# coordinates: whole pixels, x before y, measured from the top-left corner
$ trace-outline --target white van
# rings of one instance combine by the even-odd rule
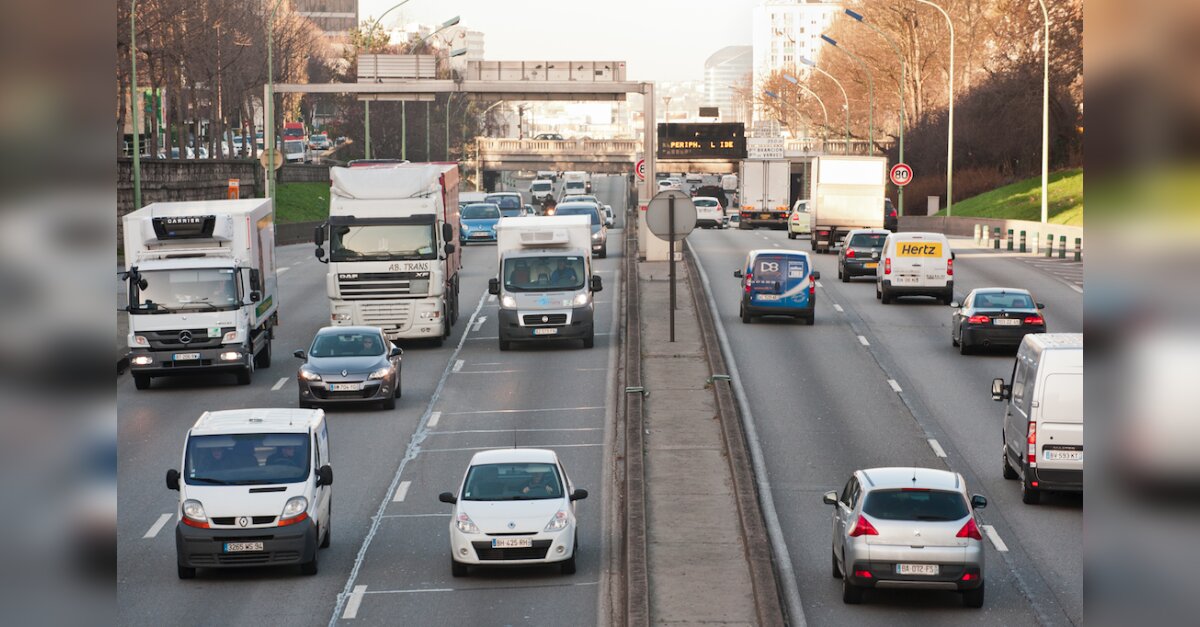
[[[954,254],[945,235],[938,233],[904,232],[888,234],[881,255],[882,261],[876,268],[876,298],[881,300],[883,304],[890,304],[897,296],[931,296],[939,299],[948,306],[953,300],[953,266]]]
[[[1009,385],[1000,377],[992,381],[992,399],[1005,402],[1003,426],[1003,478],[1021,480],[1022,501],[1027,504],[1039,503],[1042,491],[1083,492],[1083,335],[1078,333],[1027,334],[1019,347]]]
[[[303,575],[316,575],[318,550],[329,546],[332,474],[327,426],[323,409],[239,409],[205,412],[188,432],[182,458],[182,473],[174,468],[166,472],[166,487],[180,492],[176,538],[178,577],[185,580],[195,577],[196,569],[298,564]]]

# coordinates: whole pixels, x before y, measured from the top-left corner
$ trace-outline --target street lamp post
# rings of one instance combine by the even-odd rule
[[[264,106],[264,142],[268,144],[268,162],[264,176],[265,189],[264,197],[272,197],[275,191],[275,151],[274,100],[273,77],[273,27],[277,10],[282,4],[284,0],[277,0],[270,14],[268,25],[267,43],[268,59],[268,74],[266,102]]]
[[[825,125],[824,140],[828,140],[828,131],[830,127],[828,114],[826,106],[821,98],[812,90],[802,83],[795,77],[789,74],[784,74],[784,79],[793,84],[810,95],[817,100],[821,108],[823,114]]]
[[[370,109],[370,100],[364,100],[364,155],[366,159],[371,159]],[[379,25],[381,21],[387,14],[412,0],[403,0],[385,11],[371,23],[367,30],[368,37],[372,36],[374,28]],[[402,128],[406,121],[406,117],[402,100]],[[404,150],[404,141],[406,134],[402,129],[402,157]],[[378,74],[377,59],[376,60],[376,82],[381,82]]]
[[[768,90],[764,90],[765,95],[771,98],[779,100],[782,106],[788,107],[790,109],[800,117],[802,122],[807,117],[802,110],[798,107],[787,101],[774,91]]]
[[[1042,144],[1041,198],[1041,221],[1044,225],[1048,220],[1048,202],[1047,198],[1049,147],[1049,67],[1050,25],[1047,8],[1044,0],[1038,0],[1043,15],[1044,27],[1044,37],[1043,50],[1044,54]]]
[[[829,73],[816,65],[814,61],[805,57],[800,57],[801,62],[833,80],[840,90],[844,98],[845,110],[845,139],[846,154],[850,155],[849,107],[848,102],[848,97],[841,83]]]
[[[839,45],[837,41],[826,35],[822,34],[821,39],[844,53],[857,63],[867,76],[868,80],[869,94],[869,109],[868,113],[869,123],[869,144],[874,147],[874,133],[873,118],[874,102],[873,79],[871,72],[864,62],[857,56]]]
[[[131,0],[130,30],[131,34],[130,46],[131,50],[131,123],[133,131],[132,150],[132,174],[134,210],[141,209],[140,139],[141,128],[139,124],[139,111],[141,104],[138,97],[136,56],[137,52],[136,43],[136,6],[137,0]]]
[[[946,212],[947,217],[952,216],[952,202],[953,147],[954,125],[954,75],[955,41],[954,29],[951,18],[943,8],[929,0],[913,0],[917,2],[930,6],[938,10],[946,20],[950,36],[950,50],[948,78],[948,128],[947,151],[947,187]]]
[[[906,61],[893,37],[872,23],[865,20],[864,16],[849,9],[845,9],[843,13],[872,29],[889,43],[895,52],[900,62],[901,70],[899,85],[899,113],[900,117],[899,138],[899,162],[904,163],[904,136],[906,123],[905,112],[904,88],[906,80]],[[900,212],[904,212],[904,187],[900,186],[897,193]]]

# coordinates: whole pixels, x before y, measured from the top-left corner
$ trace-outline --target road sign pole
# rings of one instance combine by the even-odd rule
[[[675,321],[676,299],[676,266],[674,245],[675,235],[675,199],[673,195],[669,199],[668,209],[669,227],[668,241],[669,251],[670,312],[669,333],[669,342],[675,342]]]

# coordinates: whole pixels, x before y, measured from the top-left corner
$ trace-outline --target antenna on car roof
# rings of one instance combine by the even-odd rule
[[[917,469],[914,465],[913,470],[912,482],[915,484],[917,482],[917,478],[916,473],[917,473]]]
[[[517,445],[517,431],[515,427],[512,429],[513,443],[512,448],[514,449],[518,448]]]

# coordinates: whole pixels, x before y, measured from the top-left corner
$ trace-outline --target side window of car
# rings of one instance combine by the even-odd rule
[[[1013,377],[1011,398],[1013,405],[1019,409],[1024,415],[1028,416],[1028,393],[1029,389],[1028,380],[1031,369],[1026,359],[1022,356],[1018,356],[1015,372]]]
[[[963,303],[963,308],[969,308],[974,306],[975,295],[974,291],[968,295],[966,299]]]
[[[840,497],[840,502],[849,507],[851,500],[851,495],[855,484],[855,480],[852,476],[845,485]]]
[[[851,510],[857,509],[861,495],[861,486],[857,480],[854,480],[851,495],[851,500],[849,506]]]

